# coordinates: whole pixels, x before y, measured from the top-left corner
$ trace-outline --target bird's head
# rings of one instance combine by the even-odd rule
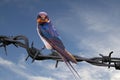
[[[39,23],[40,24],[49,22],[48,14],[45,12],[40,12],[37,17],[37,23]]]

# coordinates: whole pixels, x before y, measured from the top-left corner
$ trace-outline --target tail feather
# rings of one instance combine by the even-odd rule
[[[63,60],[72,73],[75,79],[76,80],[80,80],[80,76],[73,66],[72,66],[70,62],[68,62],[64,57]]]
[[[77,62],[74,56],[66,50],[62,50],[62,51],[57,50],[61,56],[62,57],[64,57],[67,61],[71,61],[73,63],[77,64]]]
[[[70,61],[74,63],[77,64],[77,62],[74,56],[65,49],[65,50],[60,49],[58,46],[54,45],[53,49],[55,49],[61,57],[62,59],[65,63],[67,66],[69,68],[73,75],[73,74],[76,80],[80,80],[80,76],[77,71],[74,69],[74,67],[71,65]],[[76,76],[76,75],[78,75]],[[77,76],[79,76],[77,77]],[[79,79],[78,78],[79,77]]]
[[[79,78],[81,78],[77,71],[76,70],[72,65],[70,62],[68,62],[71,67],[75,72]]]
[[[76,64],[77,64],[77,62],[75,58],[71,53],[66,50],[65,49],[65,53],[68,60]]]
[[[69,68],[73,75],[75,79],[76,80],[77,80],[77,78],[74,72],[70,66],[69,66],[68,62],[65,62],[68,68]]]
[[[54,43],[53,42],[48,40],[50,42],[48,42],[52,47],[53,49],[57,51],[60,56],[63,57],[68,61],[70,61],[76,64],[77,64],[77,62],[74,56],[64,48],[62,48],[58,46]]]

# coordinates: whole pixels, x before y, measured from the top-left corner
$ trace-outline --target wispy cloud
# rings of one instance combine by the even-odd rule
[[[82,29],[84,30],[84,33],[78,32],[79,35],[75,35],[76,39],[78,39],[78,46],[81,51],[84,50],[83,53],[83,54],[86,58],[87,56],[91,57],[96,56],[100,53],[105,54],[103,55],[108,55],[109,52],[113,50],[115,53],[116,57],[119,56],[119,51],[120,51],[119,47],[120,45],[119,40],[120,42],[120,37],[119,33],[120,29],[119,24],[120,26],[119,17],[120,19],[119,14],[115,14],[118,13],[120,13],[120,10],[118,10],[118,4],[116,7],[115,3],[113,6],[112,1],[109,5],[109,2],[105,1],[100,1],[101,6],[98,5],[98,6],[91,4],[83,6],[85,3],[80,4],[76,3],[75,2],[70,4],[71,8],[71,11],[74,12],[74,15],[78,16],[79,20],[83,22],[81,23],[84,27],[84,29],[81,27],[83,26],[76,28],[78,29]],[[116,80],[120,79],[119,74],[118,76],[119,72],[115,70],[112,70],[114,69],[109,70],[105,68],[92,67],[89,65],[84,65],[84,67],[79,69],[83,78],[82,80]],[[90,7],[91,5],[92,7],[92,8]]]
[[[40,76],[42,74],[38,74],[36,77],[33,73],[26,72],[28,71],[26,69],[30,70],[30,68],[27,68],[27,66],[23,64],[22,65],[22,61],[19,61],[18,64],[12,62],[4,59],[0,57],[0,66],[2,66],[7,69],[10,70],[17,75],[19,75],[28,80],[59,80],[63,79],[66,80],[70,79],[68,80],[73,80],[74,78],[72,74],[69,70],[64,63],[59,63],[58,67],[56,70],[54,67],[54,63],[50,62],[51,63],[47,63],[47,61],[43,62],[35,62],[35,64],[33,65],[40,67],[41,67],[46,70],[44,71],[45,73],[47,69],[48,71],[49,69],[49,71],[48,75],[51,76],[55,77],[54,78],[50,77],[46,77]],[[120,78],[119,76],[120,72],[118,71],[113,70],[115,69],[107,70],[109,69],[102,67],[104,68],[100,67],[92,66],[89,64],[85,63],[81,63],[78,65],[74,65],[75,69],[76,68],[80,75],[82,80],[104,80],[102,79],[109,80],[119,80]],[[25,67],[23,67],[19,66],[21,65]],[[33,69],[32,71],[34,71]]]
[[[74,79],[74,77],[68,68],[65,64],[64,62],[59,62],[58,66],[59,67],[55,68],[55,62],[53,62],[49,61],[49,63],[46,61],[42,61],[44,62],[35,62],[35,65],[39,67],[41,67],[46,70],[49,70],[48,75],[51,76],[55,77],[56,79],[57,80],[65,79],[64,80],[70,79]],[[44,64],[44,65],[43,66],[43,64]]]
[[[52,78],[47,77],[49,78],[45,77],[35,76],[31,76],[27,78],[30,80],[56,80]]]
[[[18,75],[21,75],[22,77],[27,79],[28,80],[56,80],[50,77],[34,76],[34,74],[28,74],[30,73],[26,72],[25,71],[22,67],[21,69],[21,65],[20,67],[19,65],[12,62],[4,59],[0,57],[0,66],[4,66],[6,68],[10,70]],[[25,67],[25,66],[24,65],[24,67]]]
[[[61,17],[58,16],[58,20],[55,21],[55,26],[61,30],[61,33],[64,32],[66,33],[62,35],[68,35],[67,37],[72,40],[74,40],[77,42],[73,43],[78,45],[74,47],[78,47],[80,51],[82,51],[83,54],[86,58],[87,56],[87,55],[92,57],[97,55],[100,53],[107,55],[111,50],[116,51],[115,55],[116,54],[117,56],[120,54],[117,54],[119,50],[120,42],[119,44],[120,36],[119,34],[120,30],[120,26],[119,28],[120,22],[120,12],[118,2],[116,6],[116,4],[115,1],[110,0],[110,2],[104,1],[106,0],[100,0],[102,1],[96,0],[100,2],[94,4],[83,2],[85,1],[78,3],[80,2],[69,1],[67,5],[66,6],[70,7],[66,12],[61,15]],[[17,74],[28,80],[73,80],[73,77],[69,70],[65,65],[64,63],[60,63],[57,69],[54,68],[54,63],[50,62],[35,62],[35,64],[33,65],[37,66],[38,70],[40,70],[42,71],[39,75],[39,72],[33,72],[36,73],[36,74],[31,73],[30,74],[28,70],[30,70],[30,72],[34,71],[34,67],[28,68],[27,65],[23,64],[22,60],[18,61],[18,63],[17,64],[13,62],[6,60],[0,57],[0,66],[2,66],[12,71],[12,72]],[[120,72],[113,69],[113,68],[109,70],[107,68],[103,68],[89,65],[90,64],[85,63],[81,63],[75,66],[75,67],[78,71],[82,79],[83,80],[119,80],[120,78],[119,76]],[[25,9],[25,11],[32,10],[29,12],[33,13],[38,6],[34,7],[36,6],[32,5],[33,7],[26,6],[27,1],[24,5],[21,1],[21,3],[18,2],[18,6],[23,12],[24,13],[23,9]],[[0,1],[0,5],[3,5],[11,2],[12,1],[17,2],[16,0],[3,0],[2,3]],[[49,76],[51,77],[44,77],[41,75],[45,75],[42,72],[46,72],[45,74]],[[100,3],[99,4],[99,5],[96,4]],[[63,14],[63,18],[62,16]]]
[[[112,1],[109,2],[105,1],[99,1],[99,4],[97,6],[94,4],[85,5],[88,3],[84,3],[80,5],[78,3],[74,3],[76,2],[70,4],[71,8],[71,12],[74,12],[74,15],[76,15],[82,23],[80,23],[84,26],[84,30],[81,26],[76,29],[81,30],[82,28],[84,32],[79,32],[79,35],[75,34],[74,38],[75,36],[78,40],[79,38],[80,44],[78,45],[82,46],[86,45],[86,47],[93,48],[94,48],[95,52],[96,51],[100,49],[103,49],[105,51],[106,48],[107,50],[114,48],[113,49],[117,48],[118,49],[120,37],[119,33],[120,29],[119,24],[120,26],[119,17],[120,19],[119,14],[115,14],[120,12],[119,10],[116,10],[116,8],[115,1],[113,6]],[[111,11],[111,7],[115,9],[113,9]],[[85,35],[80,35],[83,34]],[[107,49],[108,47],[109,49]],[[80,45],[81,44],[83,45]]]
[[[110,80],[119,80],[120,78],[119,73],[120,75],[120,72],[118,71],[113,71],[111,75],[109,76],[111,76]]]

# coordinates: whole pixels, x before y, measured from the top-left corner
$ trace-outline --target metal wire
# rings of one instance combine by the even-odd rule
[[[58,62],[62,61],[60,62],[63,62],[60,56],[56,54],[58,53],[57,52],[51,53],[48,55],[44,55],[44,53],[41,53],[41,51],[33,46],[34,45],[32,42],[31,46],[29,46],[29,42],[28,38],[22,35],[17,35],[19,36],[0,36],[0,47],[4,47],[6,55],[7,53],[7,46],[12,44],[13,45],[16,47],[18,47],[18,46],[23,48],[27,51],[28,55],[26,59],[26,60],[30,57],[33,59],[32,62],[35,60],[53,60],[57,61],[56,67],[58,64]],[[117,70],[120,70],[120,58],[115,57],[111,57],[111,53],[112,55],[113,51],[111,51],[108,56],[105,56],[101,54],[100,55],[99,53],[100,57],[87,58],[75,55],[73,56],[76,58],[77,62],[81,62],[84,61],[93,65],[97,66],[101,66],[108,67],[108,68],[113,67]]]

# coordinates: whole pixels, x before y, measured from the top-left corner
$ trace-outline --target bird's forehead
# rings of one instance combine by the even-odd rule
[[[39,16],[43,16],[42,15],[46,16],[49,15],[45,12],[39,12]]]

